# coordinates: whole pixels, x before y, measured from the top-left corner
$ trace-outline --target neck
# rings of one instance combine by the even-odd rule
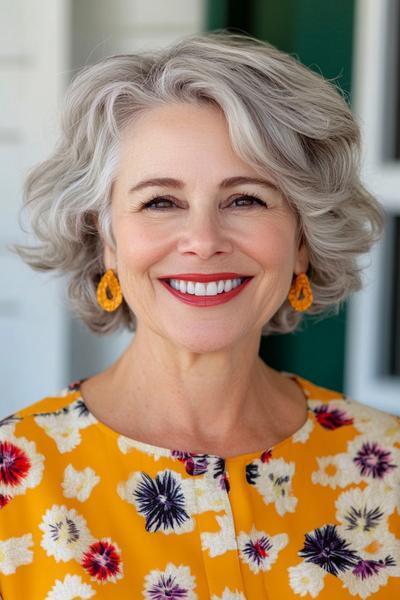
[[[119,389],[118,397],[124,400],[124,408],[116,406],[112,410],[126,410],[140,422],[146,422],[152,432],[174,431],[184,436],[207,440],[210,436],[220,439],[228,439],[238,429],[256,427],[262,411],[267,418],[268,408],[267,397],[275,394],[273,373],[258,356],[260,338],[254,336],[233,349],[200,354],[181,349],[172,348],[169,342],[145,330],[138,330],[126,351],[110,369],[110,383],[113,389]]]

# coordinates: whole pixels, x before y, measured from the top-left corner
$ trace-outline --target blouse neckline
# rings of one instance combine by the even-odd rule
[[[301,434],[308,429],[310,420],[315,416],[309,402],[310,398],[309,386],[310,382],[296,374],[283,371],[279,373],[289,378],[297,383],[303,392],[306,402],[307,414],[305,422],[293,433],[270,447],[264,447],[257,451],[224,457],[210,453],[191,452],[190,450],[175,449],[158,446],[129,437],[113,429],[100,420],[89,410],[81,393],[81,384],[85,381],[85,377],[69,385],[69,389],[79,394],[79,399],[85,406],[92,420],[97,427],[106,434],[116,440],[125,440],[127,444],[136,448],[147,454],[172,458],[187,457],[225,461],[234,462],[244,461],[249,462],[253,459],[258,458],[265,453],[269,453],[289,443],[291,443],[294,437],[301,437]]]

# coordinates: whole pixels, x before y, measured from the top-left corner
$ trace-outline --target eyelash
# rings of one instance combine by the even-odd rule
[[[173,203],[172,200],[163,196],[156,195],[148,201],[142,204],[142,209],[153,210],[158,210],[151,207],[151,203],[152,205],[156,200],[160,202],[161,201],[165,202],[165,201]],[[267,203],[262,200],[257,195],[253,194],[242,193],[242,194],[233,200],[233,202],[243,198],[252,199],[256,201],[259,205],[267,207]],[[172,208],[171,206],[163,207],[157,209],[159,210],[166,210]],[[247,205],[247,207],[251,207],[255,205]]]

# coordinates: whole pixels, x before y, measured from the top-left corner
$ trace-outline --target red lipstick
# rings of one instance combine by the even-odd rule
[[[209,282],[222,280],[235,279],[240,278],[240,279],[252,277],[248,275],[230,272],[223,272],[221,273],[206,274],[196,273],[187,273],[167,275],[159,278],[159,279],[164,280],[176,279],[180,280],[206,283]]]
[[[183,293],[171,287],[167,281],[161,279],[160,282],[171,294],[183,302],[192,306],[205,307],[213,306],[225,303],[229,301],[242,292],[246,285],[251,281],[252,277],[250,277],[245,279],[240,285],[228,292],[223,292],[214,296],[197,296],[193,294]],[[211,279],[211,281],[215,281],[215,279]],[[175,277],[171,278],[175,280]]]

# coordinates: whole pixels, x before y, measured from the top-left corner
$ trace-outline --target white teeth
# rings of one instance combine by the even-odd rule
[[[195,283],[195,295],[198,296],[202,296],[206,295],[206,285],[203,283],[197,283],[199,282]]]
[[[209,296],[213,296],[217,295],[218,291],[217,290],[217,282],[210,282],[207,284],[206,291],[206,295]]]
[[[223,280],[206,283],[171,279],[169,282],[172,287],[182,293],[186,293],[199,296],[214,296],[221,293],[230,291],[242,283],[243,279],[238,278],[231,280]]]
[[[195,287],[194,283],[189,281],[188,283],[187,281],[187,293],[194,295],[195,293]]]
[[[231,291],[233,284],[232,280],[227,280],[226,282],[225,280],[224,291],[227,292]],[[236,281],[235,279],[234,281]]]

